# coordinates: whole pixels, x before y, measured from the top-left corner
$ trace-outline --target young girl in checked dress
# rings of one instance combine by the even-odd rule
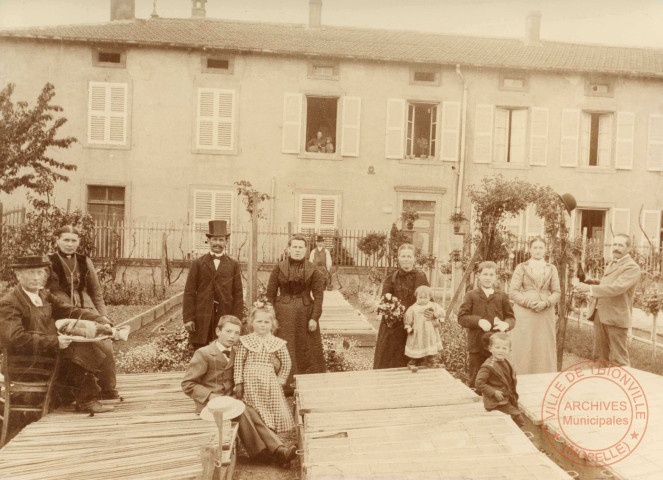
[[[274,311],[270,304],[259,302],[260,307],[255,307],[249,316],[249,324],[254,332],[241,337],[235,358],[234,379],[238,391],[243,391],[243,400],[257,411],[267,426],[277,433],[288,432],[294,428],[294,422],[287,404],[282,388],[288,377],[291,367],[291,361],[287,350],[285,341],[272,335],[278,329]],[[274,365],[280,363],[277,376]]]

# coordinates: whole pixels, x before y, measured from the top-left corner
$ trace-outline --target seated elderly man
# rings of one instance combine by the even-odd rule
[[[97,333],[112,333],[110,322],[106,317],[66,304],[43,289],[49,273],[50,260],[44,256],[18,257],[8,266],[14,270],[19,284],[0,300],[0,344],[15,352],[28,355],[55,356],[59,349],[63,350],[60,372],[56,381],[58,392],[62,397],[75,400],[78,410],[88,413],[100,413],[113,410],[113,406],[105,405],[98,401],[99,388],[95,376],[106,355],[93,343],[72,343],[72,337],[58,336],[55,320],[65,318],[77,318],[94,321]]]

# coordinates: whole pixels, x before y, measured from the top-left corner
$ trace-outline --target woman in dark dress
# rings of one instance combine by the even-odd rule
[[[324,275],[310,262],[305,259],[307,247],[305,237],[296,234],[288,242],[288,257],[275,266],[270,276],[266,294],[269,301],[274,306],[278,325],[276,336],[285,340],[292,362],[292,370],[286,386],[291,386],[292,375],[308,373],[320,373],[326,371],[320,331],[318,322],[321,315],[325,283]]]
[[[413,292],[421,285],[429,285],[425,273],[414,268],[415,258],[415,249],[414,245],[407,243],[400,246],[398,252],[399,269],[394,273],[388,276],[382,287],[382,295],[389,293],[398,298],[406,310],[417,300]],[[405,346],[407,338],[407,333],[401,320],[390,327],[384,321],[380,324],[375,351],[374,364],[374,369],[394,368],[407,366],[408,359],[405,355]]]

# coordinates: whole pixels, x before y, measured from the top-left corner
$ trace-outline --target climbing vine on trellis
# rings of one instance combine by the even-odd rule
[[[525,211],[529,205],[533,205],[538,216],[544,220],[544,232],[549,246],[550,262],[556,266],[560,275],[561,299],[558,308],[560,321],[558,325],[557,348],[558,367],[561,367],[567,319],[566,312],[566,291],[568,266],[574,264],[576,256],[579,252],[577,242],[569,242],[564,205],[559,195],[551,187],[534,184],[518,179],[507,180],[501,175],[483,177],[479,185],[470,185],[467,191],[475,212],[475,238],[480,249],[481,260],[502,260],[510,251],[510,240],[504,224],[507,218]]]

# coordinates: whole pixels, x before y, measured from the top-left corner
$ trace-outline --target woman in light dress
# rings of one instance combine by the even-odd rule
[[[556,347],[556,322],[555,305],[559,302],[561,293],[558,273],[556,267],[544,259],[547,247],[545,240],[539,236],[529,240],[530,259],[518,265],[513,274],[510,285],[509,295],[514,304],[513,308],[516,320],[515,327],[511,333],[513,365],[518,375],[557,372]]]

